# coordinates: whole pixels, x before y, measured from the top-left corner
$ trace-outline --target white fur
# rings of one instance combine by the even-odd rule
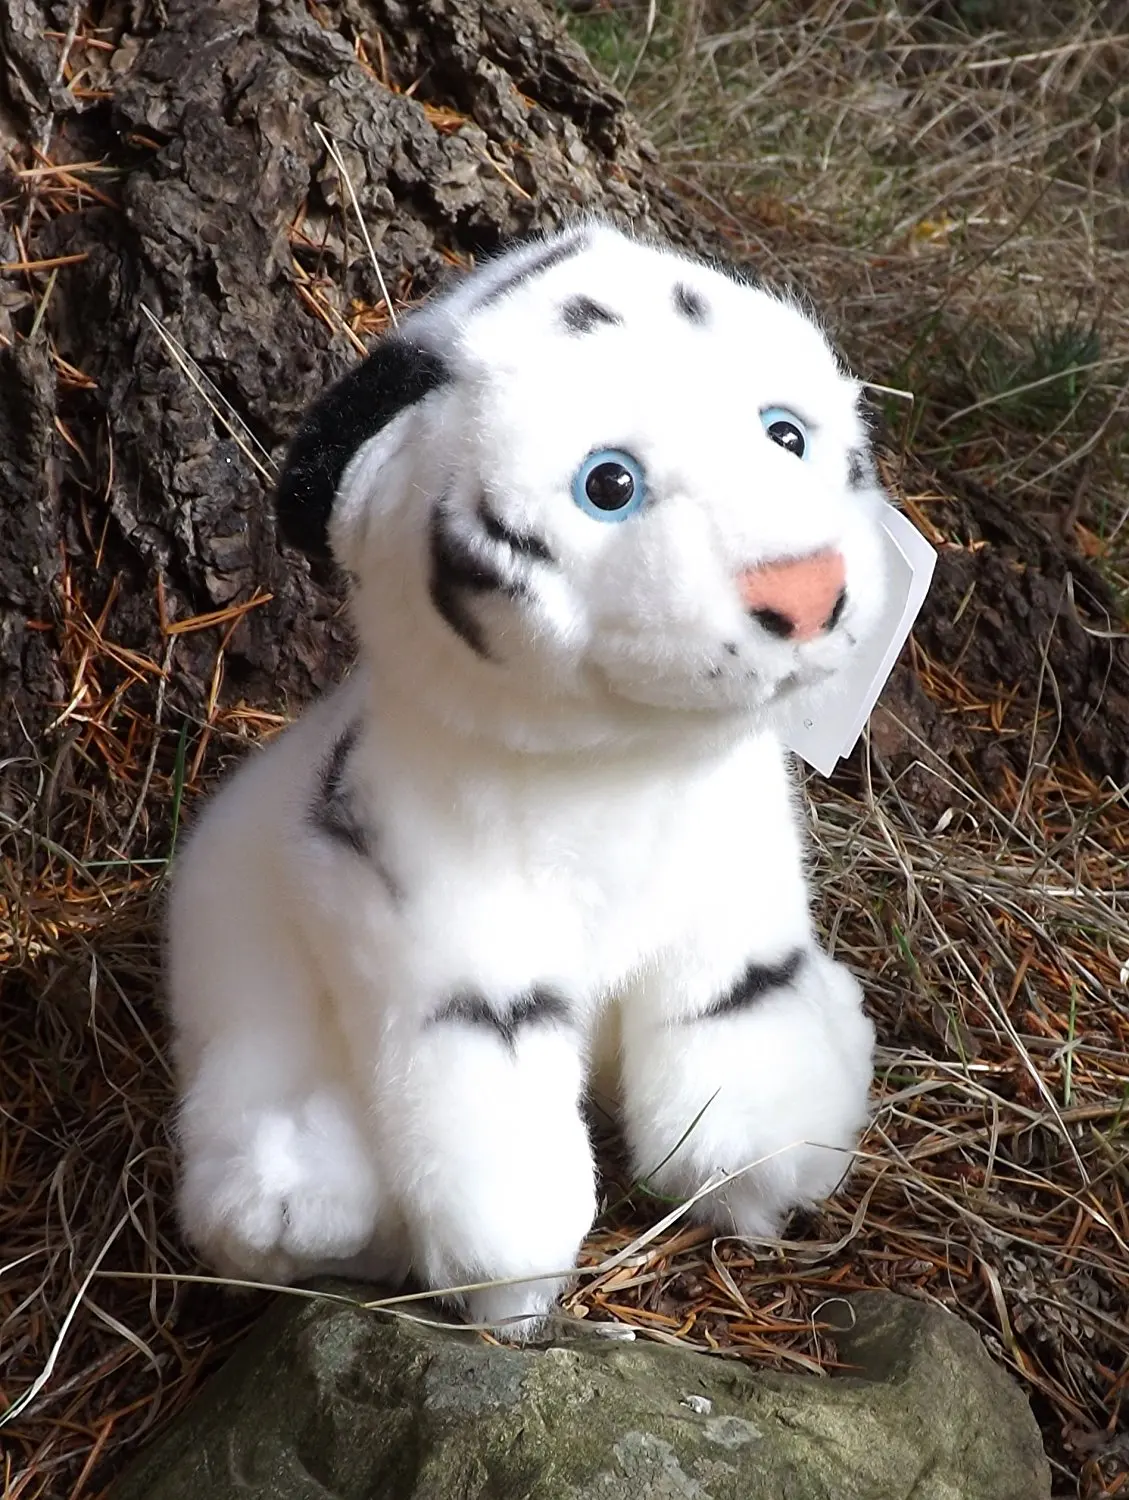
[[[753,1167],[699,1206],[700,1214],[739,1234],[773,1236],[790,1210],[833,1191],[865,1120],[873,1038],[856,981],[815,947],[792,779],[770,721],[780,691],[840,668],[880,612],[879,490],[847,483],[848,451],[866,448],[855,383],[843,374],[818,328],[794,306],[702,265],[589,224],[585,248],[480,306],[482,296],[543,247],[504,257],[411,317],[403,334],[445,359],[453,377],[360,446],[338,486],[330,530],[335,556],[351,572],[360,657],[354,673],[218,791],[178,860],[169,913],[169,987],[182,1089],[182,1224],[201,1252],[225,1272],[281,1280],[336,1266],[419,1278],[434,1289],[508,1277],[545,1277],[462,1297],[471,1318],[533,1329],[551,1306],[596,1211],[591,1154],[581,1108],[599,1030],[611,1020],[618,1042],[616,1090],[636,1169],[662,1191],[688,1195],[714,1172]],[[846,558],[848,605],[839,628],[803,645],[775,639],[748,617],[734,581],[741,569],[834,547]],[[428,528],[441,497],[448,534],[522,590],[465,596],[491,652],[482,659],[438,612],[429,593]],[[628,449],[645,466],[652,503],[623,523],[593,521],[571,499],[572,473],[593,448]],[[371,843],[367,858],[310,819],[335,746],[350,729],[356,735],[342,773],[343,796]],[[728,1015],[702,1016],[752,963],[776,966],[799,949],[797,976]],[[561,1000],[504,1034],[481,1020],[436,1018],[453,996],[473,996],[500,1017],[532,989]],[[764,406],[791,408],[810,424],[810,458],[799,460],[767,439],[758,416]],[[496,518],[551,550],[549,566],[487,537],[475,512],[485,491]],[[560,305],[580,293],[613,310],[622,324],[565,332]],[[710,316],[697,325],[672,307],[675,282],[702,296]]]

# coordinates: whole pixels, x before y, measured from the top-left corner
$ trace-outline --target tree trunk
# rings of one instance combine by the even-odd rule
[[[155,699],[156,666],[173,650],[166,701],[199,722],[208,720],[222,642],[226,698],[282,704],[304,700],[339,667],[348,649],[335,581],[276,545],[269,478],[306,405],[354,360],[387,315],[350,194],[317,127],[338,147],[384,276],[397,300],[413,302],[470,257],[578,209],[609,213],[647,230],[694,238],[689,217],[663,189],[624,106],[540,6],[520,0],[484,6],[477,0],[343,0],[339,5],[300,0],[185,0],[105,6],[92,46],[90,25],[67,46],[70,6],[9,0],[0,16],[5,58],[0,124],[15,162],[78,161],[111,169],[9,181],[4,196],[15,199],[0,259],[67,262],[3,279],[0,420],[0,696],[18,710],[0,725],[4,752],[23,753],[66,703],[82,718],[133,673],[132,704]],[[169,626],[247,606],[214,627],[169,634]],[[54,83],[64,49],[68,67],[85,69],[81,91]],[[98,643],[144,655],[147,667]]]

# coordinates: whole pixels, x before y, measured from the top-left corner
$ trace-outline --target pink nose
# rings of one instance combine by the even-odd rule
[[[747,570],[738,576],[738,586],[749,613],[771,634],[798,642],[807,641],[837,624],[846,600],[844,559],[838,551],[824,550],[802,558],[771,563]]]

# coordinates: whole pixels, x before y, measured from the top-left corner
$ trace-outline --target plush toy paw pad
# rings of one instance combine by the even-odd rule
[[[302,1267],[347,1258],[361,1252],[374,1232],[378,1190],[373,1167],[344,1108],[329,1096],[320,1094],[291,1110],[266,1110],[245,1124],[243,1151],[202,1151],[186,1164],[181,1202],[186,1231],[207,1257],[229,1274],[243,1274],[252,1278],[286,1280]]]

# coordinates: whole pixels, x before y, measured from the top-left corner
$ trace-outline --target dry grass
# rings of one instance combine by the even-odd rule
[[[1129,201],[1125,196],[1124,162],[1129,143],[1129,6],[1078,1],[1027,7],[977,0],[925,6],[826,0],[817,5],[767,0],[750,7],[667,0],[646,38],[646,4],[599,4],[573,22],[595,57],[622,85],[660,150],[666,170],[722,225],[735,250],[766,275],[801,281],[832,314],[853,362],[869,378],[916,392],[915,416],[890,411],[896,431],[922,462],[999,487],[1026,507],[1052,516],[1129,590]]]
[[[1116,1495],[1127,1481],[1120,1403],[1129,1380],[1129,1173],[1124,1160],[1129,1087],[1129,1012],[1120,968],[1129,956],[1129,906],[1123,889],[1129,822],[1126,802],[1061,770],[1040,780],[1021,820],[954,784],[953,803],[967,807],[942,830],[920,827],[894,784],[873,784],[857,799],[820,787],[813,815],[825,926],[837,952],[863,973],[883,1040],[876,1117],[847,1191],[784,1246],[754,1246],[673,1225],[614,1268],[586,1278],[569,1304],[572,1313],[771,1366],[812,1370],[834,1363],[834,1345],[819,1328],[819,1305],[855,1287],[888,1286],[959,1309],[1031,1390],[1065,1494]],[[45,798],[3,822],[8,977],[2,999],[2,1149],[0,1393],[11,1404],[45,1372],[46,1386],[6,1430],[6,1497],[91,1496],[113,1460],[182,1404],[262,1301],[230,1298],[199,1282],[170,1220],[172,1161],[166,1132],[171,1087],[164,1055],[154,923],[165,859],[124,864],[120,845],[156,740],[159,748],[146,796],[153,828],[169,828],[196,746],[206,733],[237,748],[268,721],[242,710],[179,734],[138,725],[121,694],[112,706],[89,695],[54,813],[67,839],[48,845],[36,832]],[[611,1171],[606,1192],[612,1207],[589,1241],[590,1266],[622,1251],[669,1210]]]
[[[571,1313],[760,1364],[818,1371],[835,1365],[834,1345],[819,1325],[820,1304],[854,1287],[888,1286],[956,1308],[1025,1385],[1043,1426],[1060,1496],[1129,1496],[1129,1452],[1121,1406],[1129,1381],[1129,1000],[1129,803],[1060,760],[992,802],[954,777],[935,800],[953,808],[930,827],[874,754],[857,791],[811,784],[822,923],[836,951],[863,973],[884,1044],[873,1125],[847,1191],[780,1247],[719,1240],[677,1222],[637,1245],[669,1208],[609,1170],[608,1211],[593,1234]],[[762,263],[803,274],[838,318],[853,358],[872,378],[918,391],[911,441],[932,467],[1014,488],[1125,577],[1123,361],[1128,353],[1124,210],[1113,183],[1129,44],[1112,6],[1074,13],[1070,26],[1025,38],[904,19],[909,7],[763,5],[736,29],[694,8],[660,16],[631,86],[685,187]],[[68,579],[61,598],[67,689],[52,762],[34,767],[33,795],[0,801],[0,1406],[3,1500],[90,1500],[133,1447],[183,1404],[262,1304],[261,1293],[232,1298],[200,1279],[170,1220],[172,1169],[156,925],[166,864],[183,814],[221,762],[279,727],[268,706],[222,706],[223,652],[237,613],[165,627],[162,652],[148,659],[113,642]],[[199,721],[181,722],[163,709],[183,630],[205,630],[215,646],[212,690]],[[646,8],[587,18],[584,34],[609,67],[638,60]],[[956,675],[920,662],[923,685],[946,713],[997,722],[999,704],[972,702]],[[311,315],[342,322],[332,290],[298,279]],[[361,308],[349,333],[367,336],[383,315]],[[44,163],[37,190],[55,195],[68,185]],[[1097,331],[1097,346],[1050,335]]]

